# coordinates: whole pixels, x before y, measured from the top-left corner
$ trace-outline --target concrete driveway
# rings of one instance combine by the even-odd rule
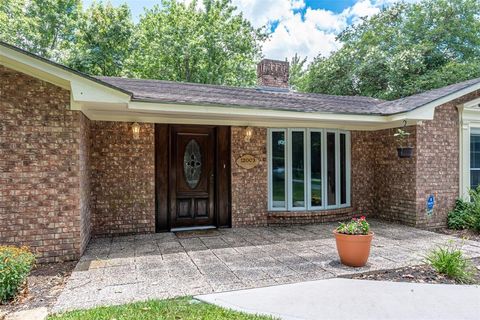
[[[410,283],[343,279],[336,278],[325,280],[313,281],[269,287],[197,296],[199,300],[226,308],[256,314],[270,315],[285,320],[387,320],[422,319],[440,320],[444,319],[469,320],[478,320],[478,308],[480,304],[480,286]]]
[[[179,237],[172,233],[165,233],[97,239],[92,240],[77,266],[53,309],[54,312],[157,298],[161,299],[179,296],[204,294],[332,278],[340,275],[420,264],[427,250],[449,240],[462,241],[456,238],[400,225],[373,220],[371,224],[375,234],[368,266],[361,268],[348,268],[339,263],[332,232],[337,223],[283,227],[221,229],[204,236]],[[466,241],[463,248],[468,256],[480,257],[480,242]]]

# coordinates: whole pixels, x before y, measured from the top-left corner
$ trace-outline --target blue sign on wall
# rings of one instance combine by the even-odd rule
[[[427,214],[429,215],[433,214],[433,210],[435,202],[434,196],[432,195],[430,195],[427,200]]]

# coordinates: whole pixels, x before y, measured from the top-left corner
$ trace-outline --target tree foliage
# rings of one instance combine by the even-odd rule
[[[1,0],[0,5],[0,40],[7,42],[92,75],[121,76],[217,84],[238,85],[247,86],[255,83],[255,63],[260,59],[262,42],[267,38],[263,28],[257,30],[241,14],[237,13],[230,0],[214,0],[192,1],[189,5],[173,0],[164,0],[161,5],[145,11],[137,25],[132,22],[131,14],[127,4],[115,7],[108,2],[95,2],[83,12],[80,0]]]
[[[0,3],[0,40],[16,45],[28,51],[50,59],[61,60],[65,55],[66,50],[74,40],[73,36],[81,9],[81,0],[2,0]]]
[[[304,84],[300,83],[303,81],[305,72],[305,68],[307,59],[307,57],[302,58],[296,53],[294,57],[291,58],[289,66],[289,81],[290,87],[294,90],[296,90]]]
[[[383,10],[378,14],[356,25],[349,28],[339,35],[338,39],[344,46],[327,58],[318,56],[309,67],[303,80],[301,89],[305,91],[346,95],[361,95],[389,99],[393,99],[480,76],[480,0],[428,0],[412,4],[399,3]]]
[[[261,44],[265,37],[262,30],[253,28],[249,22],[240,14],[235,14],[235,7],[231,5],[230,0],[203,0],[203,9],[199,9],[198,2],[193,1],[188,5],[169,0],[164,0],[162,5],[146,11],[139,23],[135,37],[137,41],[130,61],[129,72],[135,77],[204,83],[236,85],[252,85],[255,81],[255,61],[259,59],[261,52]]]
[[[131,51],[132,37],[134,30],[134,25],[131,19],[131,15],[129,7],[125,4],[118,7],[113,7],[110,3],[104,4],[94,2],[83,14],[82,18],[79,22],[75,38],[75,44],[69,57],[65,60],[68,65],[77,70],[96,75],[111,76],[121,76],[126,72],[125,67],[125,63],[130,55]]]

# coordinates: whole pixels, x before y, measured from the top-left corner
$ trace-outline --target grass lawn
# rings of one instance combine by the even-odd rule
[[[192,320],[197,319],[220,320],[226,319],[249,320],[261,320],[274,319],[270,317],[250,315],[225,309],[212,305],[196,301],[188,297],[175,299],[165,300],[154,300],[117,306],[105,307],[100,307],[93,309],[76,311],[50,316],[47,320],[114,320],[134,320],[138,319],[147,320]]]

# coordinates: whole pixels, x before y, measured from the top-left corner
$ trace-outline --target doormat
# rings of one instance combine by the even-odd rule
[[[211,229],[207,230],[196,230],[182,231],[174,232],[177,237],[181,239],[189,238],[202,237],[213,237],[218,236],[221,234],[215,229]]]

